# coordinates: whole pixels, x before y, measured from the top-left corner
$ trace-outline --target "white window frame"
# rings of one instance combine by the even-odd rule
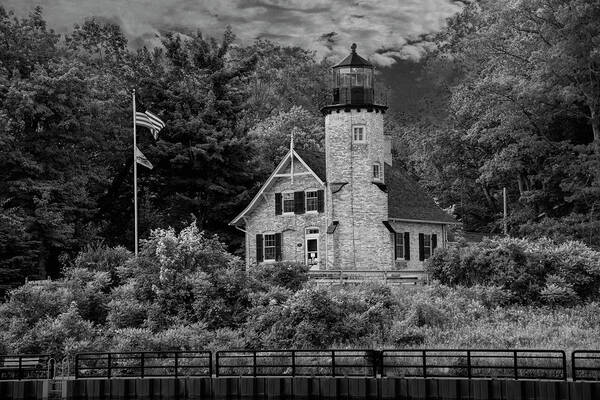
[[[282,192],[281,201],[282,202],[281,206],[282,214],[294,214],[295,210],[295,203],[294,192]],[[292,206],[291,211],[285,211],[286,209],[285,210],[286,195],[291,196],[291,202]]]
[[[377,181],[381,181],[381,165],[379,162],[375,162],[372,166],[372,174],[373,180]],[[377,169],[377,175],[375,175],[375,169]]]
[[[395,260],[405,260],[405,255],[404,253],[405,249],[404,238],[404,232],[400,233],[396,232],[395,234],[394,232],[394,244]],[[401,244],[400,249],[401,247],[401,252],[398,252],[398,237],[402,238],[401,239]],[[401,256],[399,256],[399,253],[401,253]]]
[[[367,141],[367,134],[365,125],[359,124],[355,125],[352,125],[352,139],[354,143],[366,143]],[[356,138],[357,130],[358,129],[362,130],[361,131],[361,137],[358,139]]]
[[[313,189],[315,190],[306,190],[305,193],[305,212],[308,213],[318,213],[318,189]],[[314,209],[309,209],[308,204],[309,196],[308,198],[308,193],[314,193]],[[313,199],[313,197],[310,198]]]
[[[426,260],[432,256],[432,234],[423,234],[423,259]],[[429,243],[429,245],[427,245],[427,240]]]
[[[309,266],[308,259],[309,261],[308,252],[308,240],[317,240],[317,252],[316,263],[311,265],[311,267],[318,267],[321,261],[319,248],[320,244],[320,231],[318,227],[309,227],[305,229],[305,244],[304,242],[305,250],[305,263]]]
[[[269,232],[263,234],[263,261],[266,262],[275,262],[276,260],[276,252],[277,254],[276,245],[276,234],[274,233]],[[267,258],[267,247],[272,248],[273,250],[273,258]],[[267,236],[272,236],[272,246],[267,246]]]

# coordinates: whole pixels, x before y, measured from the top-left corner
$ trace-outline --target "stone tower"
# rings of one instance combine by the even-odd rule
[[[327,208],[329,223],[327,242],[327,269],[350,269],[363,270],[388,269],[392,267],[391,235],[383,222],[388,220],[388,197],[385,182],[385,163],[391,164],[390,144],[383,132],[383,117],[387,108],[381,92],[375,89],[374,66],[356,53],[356,44],[352,44],[350,55],[333,67],[330,100],[322,110],[325,118],[326,176],[328,185]]]

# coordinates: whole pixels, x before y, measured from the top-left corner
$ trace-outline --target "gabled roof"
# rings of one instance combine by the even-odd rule
[[[384,172],[385,174],[385,183],[388,188],[388,215],[390,219],[394,219],[410,221],[425,221],[432,222],[454,224],[458,222],[451,216],[438,207],[430,196],[413,180],[409,176],[401,167],[385,164]]]
[[[293,149],[306,163],[315,174],[324,182],[326,181],[326,163],[325,154],[326,153],[312,150],[307,150]]]
[[[291,155],[300,162],[314,177],[320,184],[324,184],[325,179],[325,170],[324,165],[325,161],[324,154],[322,154],[322,159],[323,167],[321,176],[314,171],[311,165],[306,162],[303,157],[299,155],[295,149],[287,152],[278,165],[246,208],[231,221],[228,225],[236,225],[242,217],[252,209],[257,201],[275,178],[276,176],[285,165]],[[320,166],[319,154],[310,154],[313,152],[308,152],[305,154],[309,157],[314,157],[313,161],[316,165]]]

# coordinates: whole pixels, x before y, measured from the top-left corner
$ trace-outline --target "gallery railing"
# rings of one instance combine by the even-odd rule
[[[212,376],[212,355],[210,351],[193,351],[147,352],[98,353],[81,353],[76,355],[74,369],[76,378],[92,377],[96,378],[127,377],[160,377]]]

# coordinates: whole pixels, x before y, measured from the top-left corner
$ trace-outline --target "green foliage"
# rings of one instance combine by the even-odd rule
[[[245,326],[248,341],[251,347],[280,348],[326,348],[338,343],[342,343],[361,338],[370,342],[382,342],[390,328],[394,301],[388,287],[364,285],[355,289],[317,287],[319,286],[306,287],[293,294],[284,289],[274,289],[253,299],[254,307],[250,310],[248,321]]]
[[[579,242],[566,242],[558,245],[547,239],[533,241],[521,239],[500,238],[486,240],[480,243],[466,246],[452,247],[438,251],[427,263],[427,268],[432,277],[442,283],[454,286],[458,285],[471,286],[478,284],[497,286],[510,293],[513,301],[522,303],[539,302],[550,304],[571,304],[595,298],[600,290],[600,252],[595,251]]]
[[[285,262],[266,263],[250,266],[248,272],[250,276],[256,280],[259,285],[272,286],[278,286],[295,291],[299,290],[308,280],[308,272],[309,268],[306,264],[297,262]]]

